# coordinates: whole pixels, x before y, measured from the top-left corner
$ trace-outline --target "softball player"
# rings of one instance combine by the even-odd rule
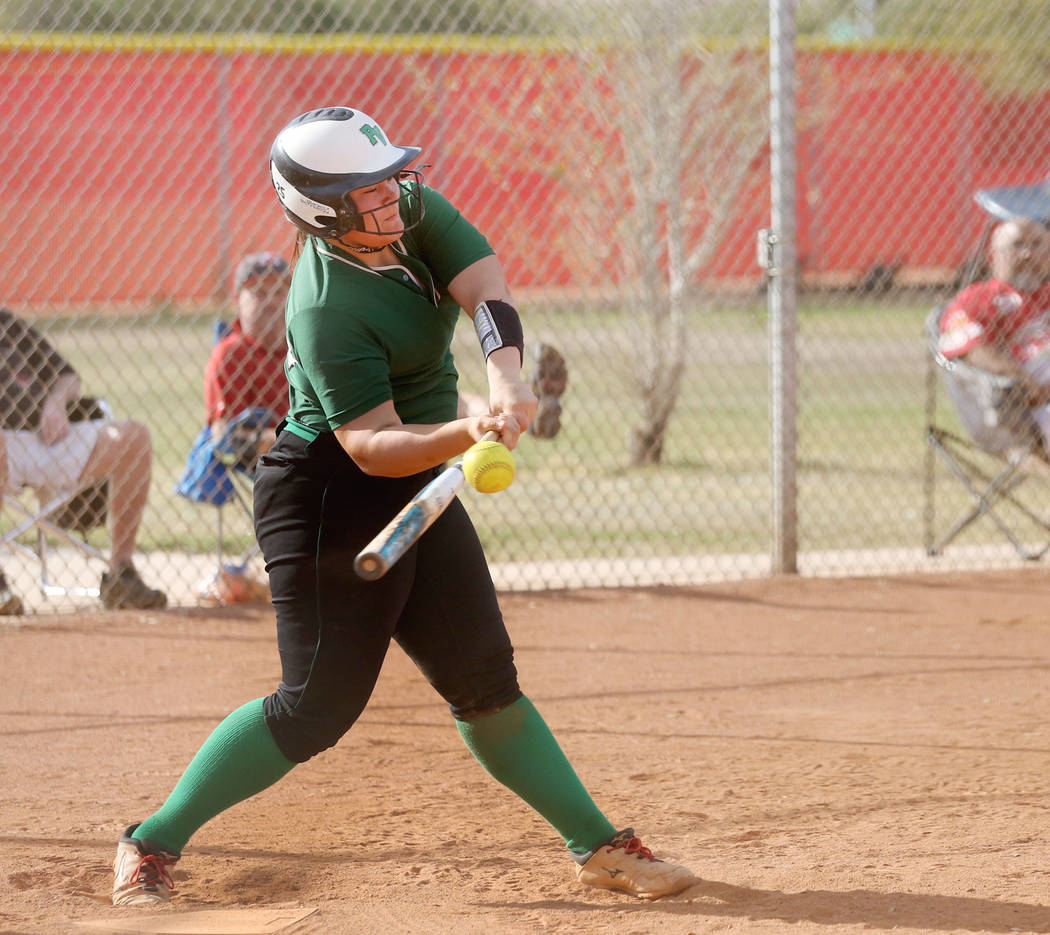
[[[275,783],[295,766],[336,743],[363,712],[393,638],[446,700],[467,748],[488,772],[541,814],[565,840],[581,882],[650,898],[677,893],[697,881],[688,869],[655,859],[628,828],[618,832],[591,800],[545,723],[518,685],[512,650],[479,540],[463,507],[455,501],[388,575],[368,583],[351,574],[353,557],[444,464],[493,429],[511,449],[536,413],[536,398],[520,376],[524,335],[500,265],[484,237],[409,166],[421,151],[392,145],[374,119],[354,109],[333,106],[300,115],[277,135],[271,151],[272,184],[288,218],[299,230],[296,262],[287,307],[289,410],[273,448],[260,459],[255,482],[255,527],[270,578],[283,680],[272,695],[249,702],[228,716],[205,742],[160,810],[124,832],[115,860],[114,905],[167,901],[173,889],[170,870],[193,833],[214,815]],[[472,316],[486,358],[491,413],[457,419],[457,376],[449,346],[460,308]]]

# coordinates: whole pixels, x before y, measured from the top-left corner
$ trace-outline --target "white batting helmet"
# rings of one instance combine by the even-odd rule
[[[406,168],[422,151],[417,147],[402,147],[391,144],[377,122],[363,112],[344,107],[327,107],[310,111],[295,118],[278,133],[271,148],[270,159],[271,180],[288,219],[304,232],[327,238],[337,238],[353,230],[367,232],[349,193],[353,190],[378,183],[395,175],[401,175],[405,231],[418,224],[423,213],[419,190],[423,174]]]

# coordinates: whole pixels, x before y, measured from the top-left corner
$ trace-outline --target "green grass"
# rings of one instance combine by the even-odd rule
[[[492,561],[769,551],[770,517],[768,355],[764,300],[694,308],[689,324],[688,368],[666,441],[662,465],[630,468],[626,440],[639,412],[633,360],[641,339],[631,311],[579,303],[532,306],[526,310],[529,339],[551,341],[564,352],[571,370],[561,435],[549,442],[526,437],[517,450],[518,480],[506,492],[490,497],[468,490],[462,497],[475,517]],[[799,545],[802,550],[918,546],[922,537],[925,369],[920,330],[930,301],[886,302],[840,296],[805,300],[799,310],[799,398],[798,437]],[[41,323],[81,373],[87,391],[107,397],[119,416],[140,419],[151,427],[155,448],[153,489],[140,540],[143,548],[210,551],[215,545],[215,510],[183,501],[172,492],[193,439],[203,423],[202,376],[212,339],[212,313],[154,315]],[[484,372],[472,330],[462,326],[454,344],[464,387],[484,392]],[[251,541],[249,525],[227,510],[235,547]],[[965,505],[965,497],[954,492],[938,506],[948,512]],[[989,538],[977,529],[970,538]]]

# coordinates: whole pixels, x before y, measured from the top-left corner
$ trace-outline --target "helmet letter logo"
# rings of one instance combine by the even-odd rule
[[[376,125],[365,124],[360,127],[360,132],[364,134],[373,146],[381,144],[385,144],[389,145],[381,130]]]

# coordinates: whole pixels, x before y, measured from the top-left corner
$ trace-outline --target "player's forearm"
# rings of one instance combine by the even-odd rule
[[[356,423],[350,423],[335,430],[336,439],[365,474],[392,477],[409,476],[437,466],[461,454],[486,431],[496,428],[496,418],[487,415],[457,419],[450,422],[434,424],[390,424],[374,427],[352,427]]]
[[[486,364],[487,377],[490,387],[495,383],[510,382],[516,382],[521,379],[521,372],[522,364],[520,352],[516,346],[506,346],[493,351],[487,359]]]
[[[520,356],[518,347],[503,347],[489,355],[487,363],[487,375],[489,386],[489,402],[493,411],[510,413],[514,416],[522,430],[526,429],[535,416],[538,401],[532,390],[523,380],[521,374]]]

